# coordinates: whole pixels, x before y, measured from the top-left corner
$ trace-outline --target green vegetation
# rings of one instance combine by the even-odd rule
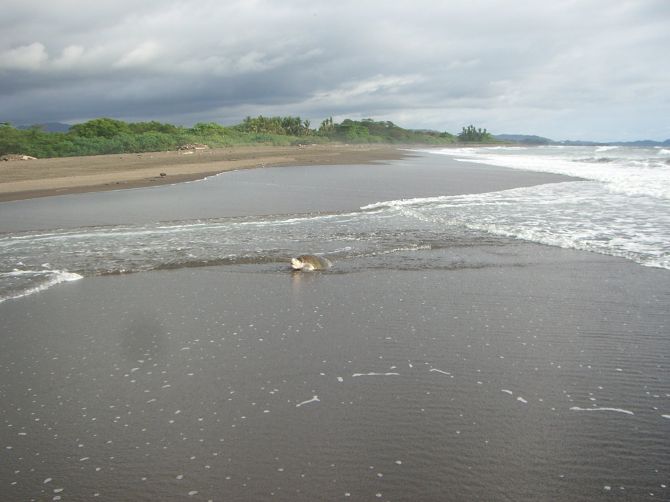
[[[175,150],[181,145],[199,143],[214,147],[263,144],[284,145],[337,142],[356,143],[424,144],[433,145],[449,144],[459,141],[495,142],[489,132],[469,126],[458,137],[446,132],[404,129],[392,123],[367,119],[356,121],[348,119],[336,124],[331,117],[323,121],[318,129],[311,128],[310,120],[303,120],[299,117],[259,117],[246,117],[242,123],[232,126],[225,126],[215,123],[199,123],[189,128],[154,121],[130,123],[109,118],[100,118],[72,126],[68,132],[44,132],[40,126],[34,126],[28,129],[17,129],[6,123],[0,123],[0,155],[11,154],[23,154],[39,158]]]
[[[441,132],[421,130],[422,131],[404,129],[389,121],[384,122],[367,119],[356,121],[345,119],[341,124],[334,124],[332,118],[323,121],[317,133],[332,140],[353,143],[381,143],[404,144],[447,144],[455,142],[454,136],[446,132]]]
[[[294,117],[290,116],[284,117],[266,117],[260,116],[255,118],[246,117],[242,124],[235,127],[240,131],[248,133],[257,133],[272,134],[294,136],[308,136],[314,132],[309,128],[310,124],[309,120],[302,121],[300,117]]]
[[[128,123],[108,118],[101,118],[72,126],[67,133],[45,132],[36,127],[27,130],[17,129],[8,125],[0,126],[0,155],[18,153],[34,156],[38,158],[160,151],[174,150],[184,144],[202,143],[214,147],[260,144],[289,145],[297,141],[297,136],[291,136],[284,133],[271,133],[264,131],[247,131],[243,126],[225,127],[215,123],[200,123],[188,128],[153,121],[149,122]]]
[[[463,142],[492,143],[496,142],[495,138],[489,133],[488,133],[486,129],[476,128],[472,125],[467,126],[469,127],[463,127],[461,132],[458,136],[458,141]]]

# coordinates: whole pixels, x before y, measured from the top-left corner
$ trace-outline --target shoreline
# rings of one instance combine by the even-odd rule
[[[222,176],[214,176],[225,168],[224,161],[215,165],[218,169],[212,172],[213,164],[207,156],[194,154],[187,157],[202,161],[198,174],[178,178],[173,171],[166,178],[156,179],[156,172],[166,171],[165,153],[159,158],[139,159],[140,163],[154,162],[153,179],[148,180],[148,184],[166,183],[158,190],[130,190],[131,184],[103,186],[101,192],[87,186],[81,188],[78,197],[37,197],[41,195],[59,195],[65,192],[51,191],[1,204],[0,232],[7,232],[69,227],[228,217],[325,212],[357,211],[362,206],[381,201],[490,192],[554,182],[561,182],[573,179],[565,176],[458,162],[447,156],[403,150],[401,146],[358,149],[342,147],[342,155],[318,156],[304,154],[298,162],[283,158],[285,167],[275,160],[276,169],[252,169],[236,168]],[[177,182],[206,177],[210,180],[206,183]],[[260,163],[257,158],[243,161],[254,167]],[[252,149],[248,154],[252,156],[258,154],[258,149]],[[182,161],[177,155],[172,155],[173,162]],[[25,193],[11,194],[18,199]],[[383,157],[402,160],[379,160]],[[135,187],[141,188],[141,183],[134,183]],[[70,188],[68,194],[77,190]],[[93,162],[101,159],[89,158]]]
[[[380,161],[398,160],[407,156],[400,145],[363,145],[329,144],[325,145],[278,146],[239,146],[182,152],[175,151],[40,159],[25,161],[14,161],[0,164],[0,202],[4,202],[60,195],[168,185],[201,179],[228,171],[265,167],[314,165],[368,164]]]

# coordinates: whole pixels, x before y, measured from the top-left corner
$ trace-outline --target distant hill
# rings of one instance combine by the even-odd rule
[[[623,142],[611,143],[612,145],[629,146],[653,147],[658,146],[670,146],[670,139],[661,142],[650,140],[643,140],[627,142]]]
[[[28,125],[22,125],[16,126],[17,129],[26,130],[30,129],[34,127],[38,127],[44,132],[68,132],[71,126],[68,124],[57,122],[47,122],[47,123]]]
[[[494,135],[494,138],[501,141],[518,143],[532,145],[542,145],[551,144],[555,142],[551,139],[535,135],[507,134],[501,134],[497,135]]]
[[[643,140],[615,142],[602,142],[583,140],[567,140],[557,141],[544,137],[533,135],[509,134],[494,135],[497,140],[528,145],[554,145],[577,146],[608,146],[651,147],[665,147],[670,146],[670,139],[663,141]]]
[[[670,139],[664,141],[644,140],[631,141],[609,142],[580,141],[576,140],[568,140],[553,142],[552,144],[571,146],[616,146],[639,147],[665,147],[670,146]]]

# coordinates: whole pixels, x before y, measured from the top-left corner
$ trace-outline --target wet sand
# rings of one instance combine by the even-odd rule
[[[404,154],[398,147],[387,145],[354,145],[330,144],[281,147],[267,146],[235,147],[179,152],[163,152],[73,157],[4,162],[0,162],[0,202],[64,194],[102,191],[163,185],[195,180],[226,171],[263,167],[294,165],[308,165],[357,164],[402,158]]]
[[[3,333],[1,354],[0,477],[5,500],[49,500],[60,493],[62,500],[299,500],[516,500],[658,500],[667,498],[670,447],[667,367],[670,275],[615,258],[521,243],[459,248],[473,265],[440,270],[379,268],[373,259],[360,261],[353,271],[294,275],[280,266],[215,267],[84,279],[14,302],[0,304],[0,329]],[[434,258],[450,262],[453,250]],[[579,411],[596,406],[603,411]]]

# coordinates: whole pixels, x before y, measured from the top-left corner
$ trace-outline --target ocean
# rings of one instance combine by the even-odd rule
[[[464,162],[473,162],[518,169],[580,177],[587,181],[554,184],[485,194],[481,196],[414,201],[431,213],[430,218],[492,233],[550,245],[589,251],[627,258],[643,265],[670,269],[670,149],[605,146],[585,147],[547,146],[543,147],[506,147],[443,149],[434,153],[450,156]],[[415,204],[395,201],[389,204]]]
[[[504,148],[409,151],[406,159],[373,165],[288,167],[230,172],[198,182],[163,187],[51,197],[0,204],[0,496],[7,501],[53,500],[354,501],[514,500],[519,501],[670,500],[670,336],[670,273],[668,269],[667,152],[660,149]],[[304,253],[322,254],[334,263],[327,272],[291,272],[289,257]]]

